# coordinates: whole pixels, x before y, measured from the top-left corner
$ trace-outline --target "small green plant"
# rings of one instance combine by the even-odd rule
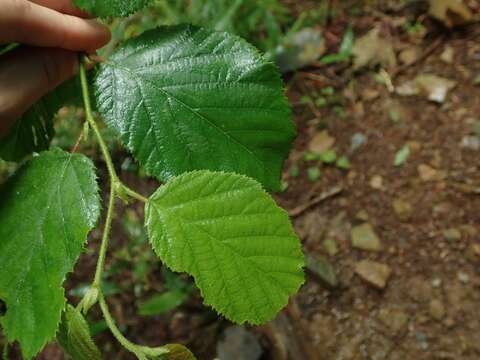
[[[108,307],[104,270],[116,200],[139,201],[145,203],[145,224],[152,249],[169,269],[193,276],[206,304],[235,323],[261,324],[273,318],[303,283],[303,256],[300,244],[286,212],[278,207],[265,190],[280,190],[281,169],[294,137],[294,126],[277,69],[240,37],[186,25],[151,30],[120,45],[109,58],[99,61],[91,75],[86,72],[88,57],[81,55],[79,77],[65,84],[33,106],[0,141],[0,155],[4,160],[19,161],[34,153],[0,189],[0,302],[7,307],[0,315],[0,323],[8,343],[18,342],[25,358],[32,358],[50,341],[55,339],[73,359],[98,359],[102,356],[93,341],[84,317],[93,306],[99,305],[108,328],[119,342],[139,359],[192,359],[193,355],[181,345],[166,345],[153,348],[130,342],[117,327]],[[99,145],[108,170],[110,185],[106,216],[96,270],[92,282],[78,306],[67,304],[62,283],[84,249],[88,234],[97,224],[101,208],[94,163],[83,154],[66,152],[50,146],[54,131],[52,118],[62,105],[82,103],[85,113],[84,138],[91,131]],[[148,173],[163,183],[156,192],[147,197],[126,186],[120,179],[99,126],[94,108]],[[109,1],[76,0],[78,7],[100,17],[125,16],[146,5],[147,0]],[[143,313],[160,311],[151,304],[143,304]]]

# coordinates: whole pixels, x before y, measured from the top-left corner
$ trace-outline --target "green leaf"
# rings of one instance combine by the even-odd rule
[[[341,156],[336,162],[336,166],[340,169],[344,170],[348,170],[351,168],[351,164],[349,158],[345,156]]]
[[[74,5],[85,11],[91,15],[98,17],[106,18],[117,17],[125,17],[143,8],[149,4],[153,0],[73,0]]]
[[[196,360],[195,356],[191,353],[189,349],[184,346],[180,344],[168,344],[162,347],[168,349],[169,353],[162,356],[161,359],[164,360]]]
[[[150,316],[159,315],[167,312],[176,308],[182,304],[189,298],[190,292],[182,290],[171,290],[166,292],[152,297],[148,300],[140,304],[138,308],[139,310],[139,314],[143,316]]]
[[[57,340],[64,350],[71,356],[73,360],[98,360],[102,359],[101,353],[93,341],[90,332],[88,324],[80,312],[68,303],[61,322],[57,336]]]
[[[189,171],[203,169],[229,171],[244,174],[257,179],[268,189],[279,190],[282,164],[288,153],[295,134],[290,108],[283,93],[283,85],[275,66],[264,60],[252,46],[236,36],[187,26],[158,28],[129,41],[113,54],[110,60],[102,65],[94,86],[98,108],[108,125],[117,130],[128,149],[132,152],[149,174],[157,177],[162,181]]]
[[[194,277],[206,303],[234,322],[260,324],[272,319],[287,302],[290,295],[296,292],[303,282],[303,257],[299,241],[290,223],[287,213],[279,208],[258,182],[238,174],[204,171],[195,171],[173,179],[154,193],[146,205],[146,225],[152,245],[163,262],[174,271],[189,273]]]
[[[10,131],[4,136],[0,138],[0,158],[9,161],[20,161],[26,156],[34,152],[39,152],[48,149],[52,138],[54,134],[53,123],[53,118],[60,108],[67,105],[79,102],[81,99],[79,90],[80,88],[78,77],[66,82],[34,104],[14,125]]]
[[[408,144],[406,144],[396,153],[394,163],[395,166],[398,167],[402,166],[408,159],[410,155],[410,148]]]
[[[7,311],[0,321],[9,342],[19,341],[25,358],[30,358],[37,354],[47,342],[54,337],[65,305],[64,291],[62,284],[67,273],[71,271],[85,244],[88,232],[96,225],[100,207],[96,179],[92,162],[83,155],[66,153],[60,150],[46,151],[31,160],[0,189],[0,299],[6,303]]]

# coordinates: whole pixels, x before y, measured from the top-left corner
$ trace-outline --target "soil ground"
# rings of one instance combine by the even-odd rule
[[[404,97],[390,91],[367,70],[353,73],[343,66],[307,68],[287,77],[288,95],[293,105],[298,132],[295,148],[285,168],[286,191],[276,196],[278,203],[290,211],[305,206],[302,212],[294,217],[295,228],[301,237],[306,254],[314,259],[319,258],[334,269],[338,282],[330,284],[307,268],[307,282],[278,318],[264,327],[250,329],[263,347],[263,359],[389,360],[480,359],[480,170],[479,153],[472,136],[472,128],[480,118],[480,88],[473,79],[480,74],[480,23],[451,31],[433,22],[427,22],[428,34],[419,44],[422,51],[431,50],[429,54],[390,79],[395,87],[427,72],[453,80],[457,83],[442,104],[433,103],[423,96]],[[109,267],[123,265],[112,272],[111,281],[126,284],[119,293],[108,297],[114,316],[128,337],[134,341],[151,345],[169,342],[179,342],[189,346],[199,359],[214,359],[221,334],[230,324],[202,305],[200,296],[195,291],[186,304],[163,316],[144,318],[136,316],[137,291],[131,273],[138,258],[125,258],[117,253]],[[323,130],[334,140],[336,153],[348,155],[351,165],[348,171],[332,166],[321,166],[321,176],[315,182],[308,178],[308,169],[318,164],[303,160],[313,138]],[[367,251],[352,247],[351,228],[369,223],[380,240],[380,251]],[[343,97],[341,114],[329,107],[319,109],[301,100],[330,86]],[[386,266],[391,271],[383,286],[373,286],[355,271],[364,259]],[[67,281],[71,289],[90,280],[85,274],[93,273],[95,256],[83,255],[74,274]],[[374,14],[367,18],[356,19],[353,24],[356,32],[366,32],[373,23],[382,23],[388,27],[390,22],[407,14]],[[106,330],[96,336],[110,359],[131,359],[130,355],[119,349]],[[121,172],[125,181],[146,194],[151,193],[158,184]],[[148,274],[143,296],[162,290],[160,267]],[[116,250],[125,247],[129,237],[121,223],[116,222],[111,247]],[[338,193],[313,206],[307,206],[311,200],[334,188],[342,188]],[[401,166],[394,166],[395,157],[407,143],[411,154]],[[38,359],[61,359],[60,350],[50,345]],[[346,25],[343,18],[330,25],[332,36]],[[99,233],[94,232],[89,247],[93,254],[98,250]],[[447,47],[453,50],[453,62],[446,62],[440,58]],[[361,133],[362,143],[352,151],[352,141]],[[144,215],[139,204],[131,207],[140,219]],[[118,205],[119,219],[126,212],[125,206]],[[297,165],[300,174],[293,177],[291,169]],[[116,154],[120,165],[124,160],[124,154]]]

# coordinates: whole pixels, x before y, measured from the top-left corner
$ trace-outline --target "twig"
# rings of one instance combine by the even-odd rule
[[[416,59],[411,63],[405,64],[397,68],[392,72],[391,77],[392,78],[394,78],[404,71],[420,62],[424,61],[426,59],[436,50],[443,44],[445,37],[441,36],[435,40],[426,50],[421,56]]]
[[[82,141],[84,133],[83,134],[83,130],[79,135],[75,143],[70,152],[72,153],[76,153],[80,144],[81,140]]]
[[[317,205],[322,202],[343,192],[343,188],[339,186],[335,186],[330,189],[322,193],[308,202],[297,207],[289,211],[290,218],[291,217],[297,217],[304,213],[307,210],[312,207]]]
[[[452,182],[451,185],[454,188],[466,194],[479,195],[480,195],[480,187],[478,186],[474,186],[469,184],[457,182]]]

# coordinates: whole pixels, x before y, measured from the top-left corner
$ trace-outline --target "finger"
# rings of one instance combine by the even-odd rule
[[[88,14],[79,9],[73,5],[71,0],[31,0],[29,1],[37,4],[57,11],[61,13],[85,18],[90,16]]]
[[[0,43],[17,42],[36,46],[61,48],[74,51],[83,51],[97,49],[105,45],[110,39],[110,33],[107,27],[93,20],[82,19],[78,17],[59,13],[56,11],[25,0],[3,0],[2,9],[0,13]]]
[[[11,125],[33,104],[46,94],[54,89],[63,82],[75,75],[78,70],[78,65],[77,54],[71,51],[47,48],[22,48],[14,51],[0,58],[0,135],[4,134]]]

